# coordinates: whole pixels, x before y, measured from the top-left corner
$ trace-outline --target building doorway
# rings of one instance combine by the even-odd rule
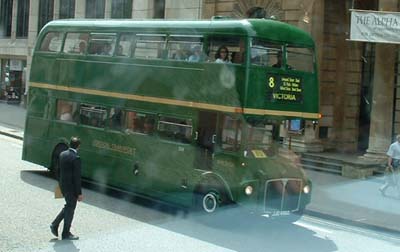
[[[362,77],[360,99],[359,127],[358,144],[358,150],[364,152],[368,149],[369,141],[370,122],[371,116],[372,101],[373,87],[374,61],[375,57],[375,44],[371,43],[365,43],[363,47],[362,66]]]

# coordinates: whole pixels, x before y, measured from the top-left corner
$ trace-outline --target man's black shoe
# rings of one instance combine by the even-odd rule
[[[68,233],[70,234],[64,236],[63,234],[62,239],[63,240],[78,240],[79,238],[79,237],[72,234],[72,233]]]
[[[58,226],[56,226],[53,224],[51,224],[50,227],[51,232],[54,236],[58,237]]]

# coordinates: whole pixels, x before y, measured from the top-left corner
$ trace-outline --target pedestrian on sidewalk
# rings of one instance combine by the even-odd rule
[[[380,186],[379,190],[384,197],[386,192],[387,188],[391,186],[397,189],[398,196],[400,196],[399,186],[398,184],[399,180],[398,175],[400,164],[400,135],[397,135],[396,138],[397,141],[391,144],[388,151],[387,152],[388,159],[387,170],[385,176],[385,183],[381,188]]]
[[[78,201],[82,201],[83,197],[81,189],[81,161],[79,156],[77,152],[80,146],[80,140],[76,137],[72,137],[70,141],[70,148],[60,154],[59,161],[59,184],[66,203],[64,207],[51,224],[50,227],[52,234],[58,237],[58,228],[61,221],[64,220],[64,223],[62,235],[62,239],[71,240],[76,240],[80,238],[72,234],[70,231],[75,209]]]

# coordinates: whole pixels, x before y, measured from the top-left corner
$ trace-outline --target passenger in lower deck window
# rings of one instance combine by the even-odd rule
[[[144,122],[143,133],[145,134],[149,134],[149,135],[153,134],[154,131],[155,121],[153,118],[147,117],[146,117]]]

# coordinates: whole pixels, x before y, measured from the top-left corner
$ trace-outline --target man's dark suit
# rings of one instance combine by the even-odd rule
[[[67,237],[70,233],[70,228],[74,215],[74,211],[76,207],[78,196],[82,194],[81,187],[81,163],[80,158],[77,153],[75,149],[69,148],[68,150],[64,151],[60,154],[59,162],[60,174],[59,181],[60,187],[65,199],[66,203],[64,207],[53,222],[52,225],[57,228],[60,223],[64,218],[64,226],[62,234],[62,237]]]

